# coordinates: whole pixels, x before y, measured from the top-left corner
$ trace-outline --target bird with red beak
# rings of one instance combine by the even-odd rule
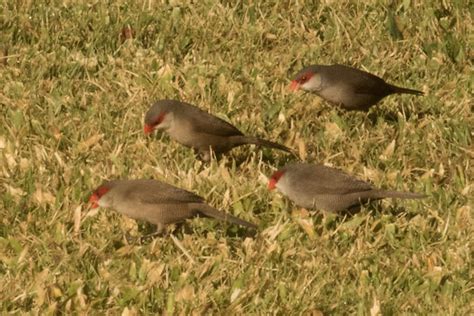
[[[282,150],[293,154],[289,148],[283,145],[257,137],[245,135],[234,126],[227,122],[196,107],[187,103],[174,100],[161,100],[153,104],[146,114],[145,119],[144,130],[145,134],[149,134],[156,129],[165,131],[171,138],[182,144],[195,150],[205,162],[211,159],[210,149],[217,155],[225,153],[235,147],[247,144],[253,144]]]
[[[146,221],[157,226],[157,234],[163,233],[168,225],[182,222],[185,220],[200,216],[213,218],[219,220],[243,226],[252,229],[256,229],[256,225],[226,213],[220,211],[206,204],[203,198],[193,193],[165,183],[157,180],[115,180],[102,183],[99,187],[94,190],[89,199],[91,208],[103,207],[114,209],[120,213],[134,219]]]
[[[268,187],[271,191],[276,188],[299,206],[310,209],[318,209],[336,213],[348,210],[352,210],[368,200],[376,200],[386,198],[417,199],[427,197],[422,194],[378,189],[374,188],[368,183],[353,177],[337,169],[331,168],[326,166],[303,163],[290,164],[273,173],[268,182]]]
[[[290,88],[293,92],[300,89],[314,93],[331,103],[338,105],[347,110],[367,111],[371,107],[387,96],[393,94],[405,94],[423,95],[423,92],[396,86],[387,83],[381,78],[367,72],[343,65],[335,64],[337,65],[313,65],[306,67],[299,71],[291,82]]]

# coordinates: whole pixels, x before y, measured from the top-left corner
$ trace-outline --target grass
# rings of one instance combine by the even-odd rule
[[[96,3],[11,1],[3,3],[0,24],[0,163],[0,275],[0,301],[2,314],[108,313],[113,314],[268,314],[419,314],[464,315],[474,313],[473,238],[472,54],[473,6],[464,1],[429,2],[410,0],[387,5],[383,2],[315,1],[308,5],[298,1],[268,3],[151,1]],[[389,200],[367,206],[351,219],[300,210],[279,193],[266,191],[265,177],[292,158],[282,152],[241,147],[221,160],[205,164],[197,161],[191,151],[161,135],[149,139],[142,134],[142,117],[153,99],[172,98],[185,100],[233,122],[240,130],[278,141],[298,150],[306,161],[330,164],[382,187],[428,193],[429,197],[422,201]],[[143,245],[127,242],[126,235],[141,236],[144,228],[112,211],[89,212],[86,202],[90,192],[104,179],[153,177],[203,195],[210,204],[259,224],[261,231],[255,238],[245,237],[242,229],[204,219],[192,220],[171,238],[158,238]],[[311,94],[288,92],[289,79],[302,65],[344,63],[375,73],[393,84],[424,90],[426,97],[390,96],[368,113],[343,113]]]

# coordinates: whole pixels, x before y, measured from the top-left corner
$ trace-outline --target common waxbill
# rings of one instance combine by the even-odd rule
[[[171,138],[188,147],[191,147],[201,155],[202,159],[206,161],[210,159],[210,148],[218,155],[226,152],[235,147],[246,144],[253,144],[282,150],[287,152],[292,153],[290,149],[283,145],[256,137],[250,136],[246,136],[235,127],[229,123],[194,106],[187,103],[174,100],[161,100],[153,104],[146,114],[144,129],[145,134],[149,134],[155,129],[161,129],[167,132]]]
[[[89,199],[92,208],[103,207],[109,207],[114,209],[120,213],[135,219],[147,221],[157,226],[157,233],[162,233],[167,225],[180,222],[198,216],[211,217],[215,219],[232,223],[255,229],[256,225],[220,211],[206,204],[203,198],[193,193],[156,180],[114,180],[105,182],[95,189]]]
[[[290,88],[294,91],[300,89],[315,93],[324,99],[348,110],[353,110],[366,111],[372,106],[388,95],[406,93],[406,94],[423,95],[423,92],[419,91],[395,86],[387,83],[381,78],[367,72],[343,65],[336,64],[334,65],[313,65],[306,67],[298,72],[291,83]]]
[[[271,190],[276,187],[298,205],[305,208],[314,208],[332,212],[339,212],[351,209],[369,200],[376,200],[386,198],[416,199],[426,197],[425,195],[416,193],[385,190],[373,188],[369,183],[357,179],[339,170],[321,165],[317,165],[304,163],[298,163],[294,164],[290,164],[272,174],[267,187]]]

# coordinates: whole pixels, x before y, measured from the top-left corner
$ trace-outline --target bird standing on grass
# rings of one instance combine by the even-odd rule
[[[302,163],[297,163],[288,165],[274,173],[269,180],[268,187],[270,190],[277,188],[285,195],[299,206],[310,209],[314,208],[336,213],[351,209],[360,206],[360,204],[369,200],[376,200],[386,198],[417,199],[426,197],[425,195],[416,193],[385,190],[373,188],[369,183],[357,179],[339,170],[321,165],[317,165]]]
[[[419,91],[395,86],[387,83],[381,78],[367,72],[343,65],[335,64],[337,65],[314,65],[306,67],[297,73],[290,86],[291,90],[296,90],[301,89],[306,91],[313,92],[328,101],[342,107],[347,110],[353,110],[366,111],[372,106],[388,95],[407,93],[405,94],[423,95],[423,92]]]
[[[94,190],[89,200],[92,208],[103,207],[109,207],[114,209],[120,213],[134,219],[143,220],[156,225],[158,234],[163,233],[167,225],[182,222],[187,219],[193,218],[198,216],[209,217],[219,220],[228,222],[250,228],[256,229],[256,225],[220,211],[206,204],[203,198],[193,193],[156,180],[115,180],[111,181],[107,181]]]
[[[253,144],[282,150],[291,153],[293,152],[286,146],[257,137],[244,135],[235,126],[188,103],[172,100],[160,100],[150,107],[145,116],[145,121],[144,130],[145,134],[149,134],[155,129],[161,129],[167,132],[171,138],[186,146],[194,149],[201,157],[205,161],[210,161],[210,148],[217,155],[224,153],[235,147],[247,144]]]

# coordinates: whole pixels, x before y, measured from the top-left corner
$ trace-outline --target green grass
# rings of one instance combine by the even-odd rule
[[[464,1],[431,2],[408,0],[389,6],[381,1],[354,3],[347,1],[320,1],[303,5],[301,0],[270,4],[204,1],[192,5],[173,1],[166,5],[150,1],[84,4],[48,0],[49,6],[31,1],[8,1],[1,4],[0,61],[0,216],[0,301],[2,313],[75,313],[146,314],[157,313],[268,314],[415,314],[466,315],[474,312],[473,226],[472,63],[473,6]],[[370,205],[352,218],[341,218],[317,212],[308,215],[278,193],[266,191],[265,177],[292,158],[282,152],[241,147],[220,161],[204,164],[196,160],[191,151],[161,135],[148,139],[142,133],[142,117],[153,99],[178,98],[232,121],[240,130],[278,141],[298,150],[305,160],[333,165],[381,187],[427,193],[429,197],[422,201],[389,200]],[[134,222],[106,209],[90,214],[86,202],[90,192],[105,178],[156,178],[200,194],[214,206],[259,224],[261,233],[254,238],[244,237],[244,230],[205,219],[194,220],[174,232],[174,238],[158,238],[147,244],[128,243],[126,237],[144,234]],[[393,84],[424,90],[426,97],[390,96],[367,114],[341,112],[312,94],[288,92],[289,79],[302,65],[344,63],[375,73]],[[122,28],[131,26],[134,38],[123,41]]]

